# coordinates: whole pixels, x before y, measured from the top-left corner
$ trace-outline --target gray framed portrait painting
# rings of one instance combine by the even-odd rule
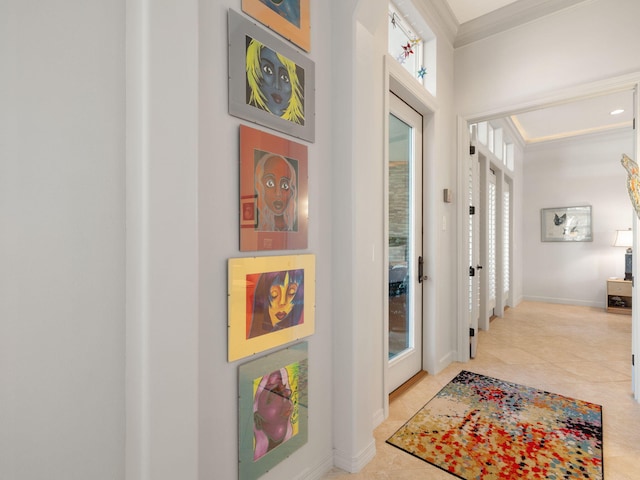
[[[257,24],[235,11],[229,10],[228,14],[229,42],[229,114],[311,142],[315,142],[315,65],[310,59]]]

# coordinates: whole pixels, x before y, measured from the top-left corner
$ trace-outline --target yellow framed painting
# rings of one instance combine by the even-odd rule
[[[229,259],[228,266],[228,362],[235,361],[291,342],[313,334],[315,326],[315,254],[238,258]]]
[[[309,53],[311,47],[310,34],[310,0],[242,0],[242,10],[266,26]]]

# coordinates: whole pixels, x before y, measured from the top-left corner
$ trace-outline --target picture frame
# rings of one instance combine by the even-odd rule
[[[239,133],[240,143],[240,251],[288,250],[307,249],[308,240],[308,146],[241,124]]]
[[[315,325],[315,255],[311,254],[262,257],[232,258],[228,260],[228,361],[230,362],[299,340],[314,333]]]
[[[593,240],[592,233],[592,207],[588,205],[583,206],[579,206],[548,208],[541,208],[541,242],[589,242]]]
[[[291,455],[308,441],[308,342],[302,342],[239,366],[238,406],[239,428],[238,436],[239,448],[239,478],[247,480],[255,480]]]
[[[310,28],[310,0],[242,0],[242,10],[246,13],[294,44],[298,46],[309,53],[311,47]]]
[[[228,62],[229,74],[229,113],[234,116],[310,142],[315,142],[315,66],[314,62],[260,26],[250,21],[234,10],[228,11],[229,58]]]

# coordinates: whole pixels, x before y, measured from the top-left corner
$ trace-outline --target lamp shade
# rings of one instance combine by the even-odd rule
[[[616,237],[614,242],[614,246],[623,247],[632,247],[633,241],[632,230],[616,230]]]

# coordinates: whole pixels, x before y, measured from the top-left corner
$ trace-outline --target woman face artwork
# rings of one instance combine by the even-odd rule
[[[253,308],[248,320],[248,339],[295,326],[304,323],[304,269],[292,270],[261,273],[257,281],[253,297]]]
[[[293,412],[293,402],[291,398],[292,394],[286,369],[282,368],[274,371],[262,378],[254,401],[254,425],[256,440],[254,455],[254,460],[260,457],[292,436],[291,416]]]
[[[282,157],[276,156],[272,156],[264,163],[264,173],[261,181],[264,188],[266,205],[270,208],[273,213],[277,215],[282,215],[287,207],[292,195],[291,178],[291,172],[288,164]]]
[[[287,108],[290,100],[292,91],[291,80],[287,69],[275,52],[271,49],[267,47],[262,47],[260,54],[260,66],[262,77],[260,88],[265,100],[267,109],[272,113],[278,116],[282,116]]]
[[[259,219],[256,229],[263,231],[292,231],[296,230],[297,210],[296,198],[297,192],[295,168],[288,160],[281,156],[267,153],[260,160],[256,166],[255,175],[255,187],[257,195],[257,206],[259,213]]]
[[[293,309],[294,305],[294,301],[298,288],[298,284],[291,281],[287,271],[283,284],[275,283],[271,285],[269,295],[269,316],[273,326],[277,325],[289,315]]]
[[[285,120],[304,125],[304,102],[303,83],[300,78],[305,78],[301,69],[301,77],[298,73],[298,67],[294,62],[258,41],[247,36],[248,42],[246,52],[247,105],[251,105],[271,113]]]

